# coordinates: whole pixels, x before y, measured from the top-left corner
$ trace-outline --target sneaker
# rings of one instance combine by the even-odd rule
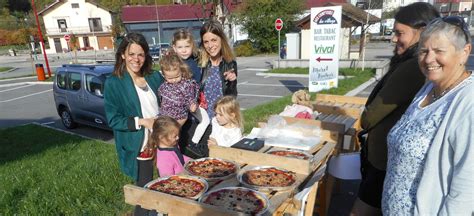
[[[140,161],[148,160],[152,160],[153,158],[153,154],[148,153],[147,151],[142,151],[144,152],[140,152],[139,157],[138,155],[137,160],[142,160]]]

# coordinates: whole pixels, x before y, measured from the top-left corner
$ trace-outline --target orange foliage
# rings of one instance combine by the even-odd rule
[[[0,29],[0,46],[9,45],[16,45],[25,44],[30,42],[30,40],[29,36],[32,35],[36,38],[37,34],[36,30],[33,28],[26,29],[22,28],[23,29],[13,30],[8,30]]]

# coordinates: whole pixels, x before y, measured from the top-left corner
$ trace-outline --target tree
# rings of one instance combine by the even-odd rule
[[[243,26],[243,30],[247,32],[251,40],[254,41],[256,48],[263,52],[274,52],[279,50],[277,32],[274,27],[274,23],[277,18],[281,18],[284,23],[281,33],[283,35],[293,29],[297,20],[297,15],[301,14],[304,6],[304,1],[296,0],[255,0],[251,1],[245,1],[240,9],[236,14],[235,21]]]
[[[8,6],[10,11],[16,11],[25,13],[31,10],[31,4],[29,0],[8,0]]]

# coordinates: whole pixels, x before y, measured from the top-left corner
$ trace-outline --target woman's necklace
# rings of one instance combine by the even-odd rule
[[[148,90],[148,86],[144,78],[143,79],[139,78],[135,78],[135,79],[132,78],[135,85],[145,92],[149,91]]]
[[[431,95],[431,98],[433,102],[439,99],[445,95],[451,90],[464,80],[464,73],[466,73],[467,72],[463,72],[463,74],[453,83],[444,90],[438,95],[436,95],[436,91],[433,87],[433,91]]]

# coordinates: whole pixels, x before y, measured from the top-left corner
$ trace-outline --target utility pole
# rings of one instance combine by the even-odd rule
[[[42,45],[43,54],[45,59],[45,63],[48,71],[48,76],[51,77],[51,71],[49,65],[47,56],[44,44],[44,41],[41,30],[40,25],[34,0],[32,0],[32,6],[36,20],[36,22],[38,30],[40,41],[41,47]]]

